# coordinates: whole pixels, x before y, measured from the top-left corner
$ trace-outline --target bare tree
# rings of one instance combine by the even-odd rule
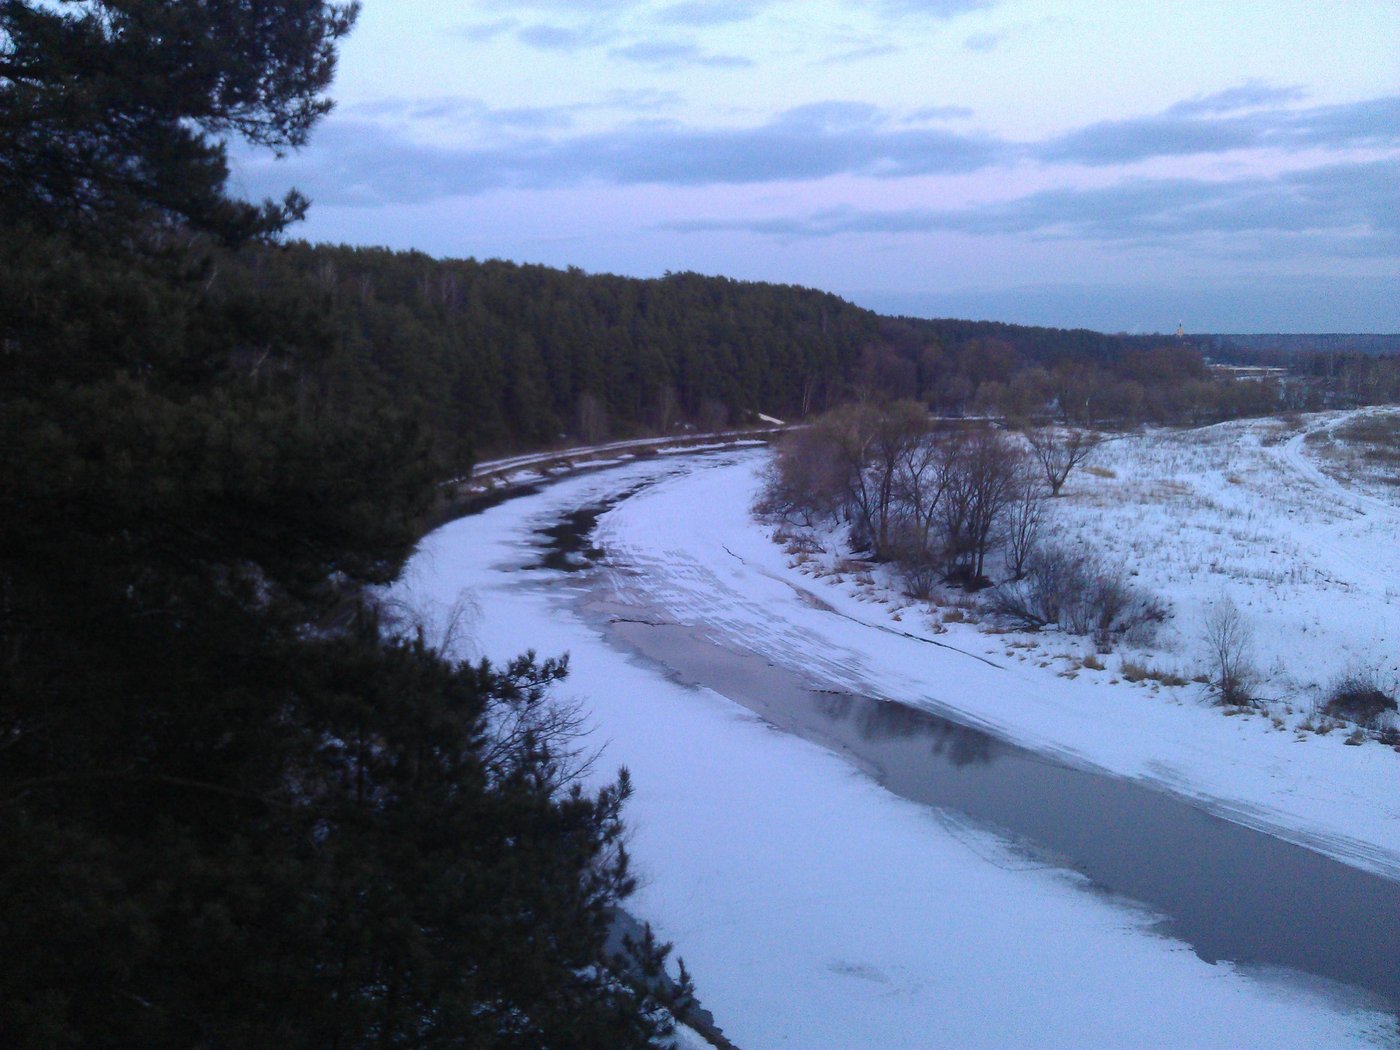
[[[948,574],[971,588],[984,580],[985,561],[995,530],[1000,523],[1014,490],[1020,459],[1018,452],[1000,431],[984,427],[968,432],[960,447],[942,503],[947,549]]]
[[[890,403],[873,416],[871,440],[868,444],[869,454],[870,491],[873,497],[871,523],[876,557],[887,558],[891,552],[891,528],[898,513],[896,498],[900,491],[899,477],[900,469],[917,450],[930,430],[932,424],[926,408],[917,402],[907,400]]]
[[[1042,468],[1053,497],[1057,497],[1071,470],[1089,457],[1102,441],[1101,436],[1094,432],[1076,428],[1028,427],[1024,433],[1033,455]]]
[[[894,480],[894,496],[899,508],[901,523],[901,551],[912,549],[923,555],[933,551],[933,532],[944,496],[948,489],[956,461],[961,432],[929,428],[916,440],[907,444],[900,453]]]
[[[870,446],[873,439],[878,408],[868,403],[860,403],[839,409],[823,417],[815,426],[823,434],[828,450],[830,466],[842,492],[842,513],[850,525],[852,546],[860,550],[873,544],[878,501],[877,489],[867,468]]]
[[[1205,644],[1213,672],[1213,687],[1221,705],[1242,706],[1249,704],[1249,687],[1255,677],[1251,663],[1252,635],[1246,619],[1229,597],[1221,596],[1206,615],[1202,630],[1202,638]]]
[[[767,474],[763,491],[756,509],[763,513],[776,514],[789,521],[809,526],[835,517],[845,505],[848,497],[846,476],[842,470],[838,436],[829,425],[817,424],[790,431],[783,436]]]
[[[845,513],[852,526],[852,543],[857,549],[869,547],[878,558],[889,557],[897,509],[897,471],[910,446],[917,443],[930,427],[926,409],[914,402],[906,401],[880,406],[865,401],[830,413],[811,427],[827,452],[834,476],[840,479],[845,493]]]
[[[1024,578],[1029,560],[1036,547],[1044,519],[1043,487],[1030,468],[1020,471],[1014,485],[1004,518],[1003,532],[1006,566],[1016,581]]]
[[[481,618],[481,607],[470,590],[462,589],[449,604],[433,599],[411,603],[396,597],[375,596],[369,603],[377,616],[383,630],[391,636],[407,639],[416,638],[434,652],[447,659],[458,660],[474,657],[477,653],[475,634]]]

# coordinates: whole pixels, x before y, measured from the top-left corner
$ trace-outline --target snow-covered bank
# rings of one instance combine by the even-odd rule
[[[872,676],[892,687],[930,673],[937,684],[913,689],[918,697],[962,696],[963,667],[977,661],[861,626],[813,607],[795,588],[817,589],[869,620],[874,608],[789,570],[784,557],[746,516],[759,456],[751,453],[692,464],[647,463],[571,481],[445,527],[427,539],[399,591],[412,602],[446,609],[466,589],[478,609],[469,650],[501,659],[524,649],[571,653],[573,674],[564,691],[586,703],[606,750],[599,770],[629,765],[638,789],[629,814],[634,855],[644,882],[633,909],[677,943],[718,1022],[740,1047],[1121,1046],[1277,1047],[1383,1045],[1394,1021],[1315,992],[1205,964],[1183,946],[1151,934],[1152,916],[1108,902],[1062,871],[1034,867],[987,834],[941,820],[927,808],[895,799],[832,754],[782,734],[707,690],[687,689],[604,644],[567,600],[585,584],[558,572],[522,569],[538,562],[535,528],[650,475],[678,472],[603,517],[602,542],[643,572],[614,582],[667,605],[673,614],[736,633],[746,644],[855,684]],[[1050,722],[1056,732],[1092,719],[1061,699]],[[999,682],[1021,682],[1026,676],[980,665]]]
[[[1149,692],[1117,680],[1112,668],[1067,679],[1060,674],[1068,665],[1005,635],[988,635],[965,623],[930,624],[919,607],[889,600],[889,591],[850,576],[813,578],[778,546],[749,515],[764,457],[758,453],[740,463],[654,487],[601,520],[598,542],[640,573],[616,578],[620,594],[634,590],[681,622],[700,624],[786,666],[859,692],[929,707],[1070,760],[1153,782],[1235,818],[1389,876],[1400,877],[1400,756],[1380,745],[1345,747],[1342,732],[1323,737],[1278,730],[1268,718],[1227,718],[1203,701],[1201,686]],[[1319,635],[1323,613],[1337,622],[1310,647],[1277,628],[1285,653],[1302,653],[1300,667],[1331,668],[1340,662],[1333,648],[1376,649],[1375,632],[1393,641],[1400,633],[1386,584],[1321,587],[1303,559],[1297,599],[1288,595],[1267,610],[1297,622],[1297,636]],[[1110,507],[1086,500],[1076,512],[1097,523],[1107,547],[1167,541],[1169,518],[1157,518],[1150,533],[1115,520]],[[1328,544],[1317,538],[1335,512],[1306,494],[1284,490],[1292,536],[1312,535],[1324,555],[1339,549],[1334,531]],[[1209,569],[1208,550],[1199,554],[1209,589],[1227,585],[1233,579]],[[1375,574],[1387,572],[1396,552],[1379,550],[1367,562]],[[1282,586],[1245,574],[1236,580],[1242,588]],[[1377,543],[1384,523],[1360,533],[1358,543]],[[1246,610],[1264,602],[1262,590],[1240,599]],[[1086,642],[1062,645],[1068,654],[1093,652]],[[1179,586],[1172,600],[1189,607],[1190,592]],[[1364,546],[1341,548],[1364,562]],[[1144,554],[1143,577],[1158,571]],[[1370,643],[1338,640],[1350,632]],[[1213,469],[1232,473],[1229,459]],[[1204,477],[1200,463],[1183,467]]]

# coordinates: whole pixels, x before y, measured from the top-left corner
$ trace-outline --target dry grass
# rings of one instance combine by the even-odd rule
[[[1147,665],[1126,658],[1121,662],[1120,674],[1125,680],[1135,683],[1151,681],[1163,686],[1169,686],[1176,687],[1190,684],[1187,679],[1175,673]]]
[[[1345,441],[1379,446],[1393,450],[1400,449],[1400,414],[1379,414],[1363,416],[1335,429],[1335,436]]]

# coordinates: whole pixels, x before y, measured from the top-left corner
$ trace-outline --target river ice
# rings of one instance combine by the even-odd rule
[[[714,692],[686,687],[605,642],[572,600],[597,582],[538,568],[537,529],[568,511],[650,478],[662,478],[601,518],[597,541],[617,562],[611,585],[685,622],[699,622],[763,655],[839,684],[962,714],[1024,743],[1128,776],[1158,780],[1221,810],[1384,871],[1400,871],[1400,830],[1396,826],[1396,755],[1368,749],[1298,745],[1286,734],[1254,734],[1198,704],[1126,704],[1089,687],[1011,665],[973,630],[951,641],[1003,667],[876,629],[889,612],[796,572],[748,513],[762,452],[644,463],[571,480],[444,527],[425,540],[397,592],[432,618],[464,595],[474,612],[458,653],[504,659],[522,650],[570,654],[572,673],[561,692],[585,704],[601,754],[596,776],[629,766],[637,789],[628,816],[641,887],[629,908],[677,945],[718,1024],[739,1047],[1243,1047],[1395,1045],[1396,1021],[1339,990],[1203,962],[1185,946],[1153,932],[1154,916],[1091,891],[1077,875],[1035,864],[991,834],[892,796],[836,755],[784,734]]]

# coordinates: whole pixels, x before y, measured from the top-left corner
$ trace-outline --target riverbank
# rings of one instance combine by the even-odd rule
[[[1199,683],[1177,688],[1127,682],[1120,673],[1124,652],[1104,660],[1101,671],[1081,666],[1093,645],[1059,636],[985,632],[962,611],[930,614],[918,603],[898,598],[895,585],[858,566],[834,573],[815,570],[812,558],[791,554],[773,541],[773,529],[754,522],[749,511],[760,486],[761,455],[744,464],[706,472],[683,483],[658,485],[600,521],[596,542],[633,568],[650,602],[680,622],[701,624],[781,665],[801,669],[833,687],[905,702],[949,717],[1075,764],[1137,779],[1196,802],[1211,811],[1386,876],[1400,880],[1400,757],[1384,745],[1347,746],[1344,732],[1300,734],[1289,720],[1279,728],[1268,714],[1224,716]],[[1369,634],[1400,612],[1381,588],[1376,619],[1351,611],[1339,624],[1366,622]],[[1300,636],[1328,605],[1318,598],[1271,610],[1300,619]],[[1342,581],[1326,593],[1332,608],[1365,593]],[[1311,511],[1295,528],[1319,528],[1316,517],[1336,511],[1310,503]],[[1297,586],[1317,594],[1326,581],[1307,575]],[[1240,585],[1265,589],[1269,580],[1245,576]],[[1125,528],[1118,543],[1146,542]],[[1387,555],[1377,554],[1371,571],[1381,571]],[[1300,704],[1291,718],[1308,717]]]
[[[446,527],[426,539],[401,587],[427,614],[450,607],[464,588],[478,611],[460,655],[501,659],[527,648],[571,655],[572,674],[562,691],[585,706],[602,752],[600,776],[626,763],[638,788],[628,810],[632,855],[643,884],[628,906],[678,945],[705,1001],[734,1042],[743,1047],[1111,1046],[1176,1045],[1246,1047],[1387,1045],[1395,1023],[1339,989],[1209,964],[1155,931],[1155,916],[1096,892],[1082,877],[1035,862],[996,835],[892,796],[831,751],[793,738],[707,689],[689,687],[604,640],[576,609],[600,578],[542,567],[543,532],[569,513],[640,485],[647,486],[602,516],[594,543],[608,552],[615,585],[623,577],[674,612],[764,644],[786,626],[804,666],[823,671],[846,655],[794,617],[799,609],[837,619],[803,603],[791,586],[746,564],[749,546],[771,547],[760,530],[727,528],[735,516],[747,522],[746,496],[762,455],[723,452],[703,463],[649,462],[570,480]],[[753,606],[744,615],[720,613],[737,588]]]

